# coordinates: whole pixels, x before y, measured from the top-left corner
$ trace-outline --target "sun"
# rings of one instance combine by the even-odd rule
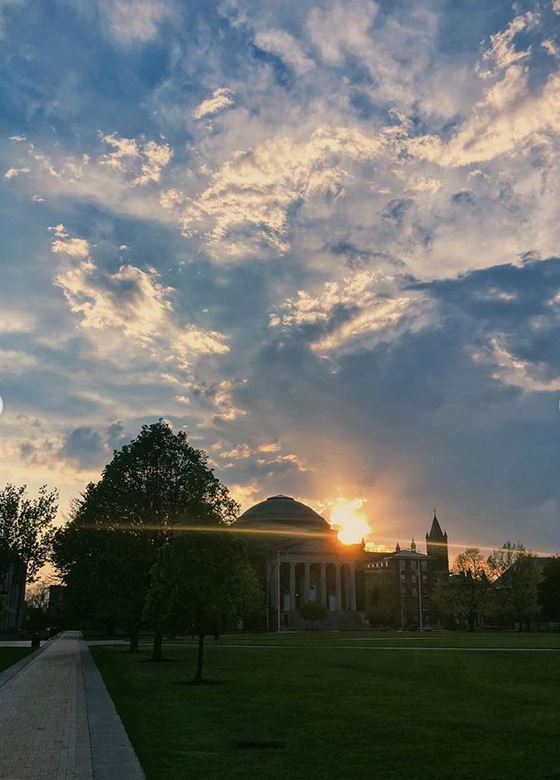
[[[337,530],[339,540],[345,544],[354,544],[358,543],[371,532],[370,527],[364,514],[360,512],[365,502],[361,499],[355,499],[349,500],[345,498],[338,498],[330,504],[329,515],[329,521],[332,527]]]

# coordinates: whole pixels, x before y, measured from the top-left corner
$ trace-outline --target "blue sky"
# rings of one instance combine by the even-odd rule
[[[560,137],[560,3],[342,1],[262,3],[243,0],[186,3],[169,0],[1,0],[0,5],[0,183],[0,392],[6,405],[0,420],[0,480],[60,486],[64,509],[139,426],[163,416],[209,452],[218,474],[244,506],[277,491],[294,495],[327,513],[332,501],[361,499],[372,530],[370,541],[384,544],[424,534],[434,505],[453,542],[493,546],[513,537],[540,551],[557,549],[560,529],[559,431],[560,363],[559,163]]]

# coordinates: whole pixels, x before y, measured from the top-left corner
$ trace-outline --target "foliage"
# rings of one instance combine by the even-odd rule
[[[47,627],[49,623],[48,607],[49,595],[49,591],[47,586],[43,586],[35,589],[32,593],[28,594],[25,603],[25,610],[23,623],[23,627],[28,630],[34,632],[43,632]]]
[[[525,546],[520,542],[512,542],[508,540],[503,544],[501,548],[492,552],[487,561],[488,568],[493,579],[498,579],[519,560],[520,557],[526,554]]]
[[[81,616],[103,621],[108,627],[118,625],[125,629],[131,638],[131,650],[136,649],[146,596],[150,582],[150,572],[156,560],[157,551],[169,538],[171,529],[184,524],[193,526],[232,521],[238,507],[209,467],[206,453],[190,446],[183,430],[176,433],[162,420],[151,425],[143,426],[139,435],[116,452],[97,483],[90,483],[74,507],[71,521],[57,536],[55,542],[55,561],[68,590],[67,599]]]
[[[526,550],[520,542],[512,543],[508,540],[499,550],[495,550],[488,558],[488,566],[495,578],[493,584],[490,615],[497,619],[498,624],[505,625],[518,624],[520,628],[524,625],[528,626],[538,615],[540,611],[539,598],[539,584],[542,578],[540,566],[535,556]]]
[[[152,574],[151,584],[146,601],[145,614],[160,636],[165,632],[176,633],[187,631],[198,638],[198,656],[194,682],[201,682],[202,676],[205,637],[209,634],[218,634],[254,612],[262,602],[262,593],[253,569],[248,561],[244,547],[226,529],[213,531],[175,533],[170,541],[160,549]]]
[[[46,563],[49,554],[52,537],[52,525],[58,509],[58,494],[56,490],[48,490],[46,485],[41,486],[35,499],[30,498],[27,494],[27,485],[17,487],[9,483],[0,492],[0,582],[12,563],[20,563],[24,568],[27,580],[32,581],[41,567]]]
[[[398,595],[390,583],[376,583],[368,589],[366,599],[366,616],[371,626],[380,627],[386,626],[394,627],[398,626],[400,622],[398,618],[399,606]]]
[[[315,622],[323,620],[327,617],[328,611],[324,605],[317,601],[307,601],[302,604],[299,609],[299,613],[303,619],[310,622],[311,630],[313,630]]]
[[[474,630],[475,626],[480,623],[488,598],[489,581],[486,563],[482,554],[478,548],[468,548],[457,557],[454,562],[451,575],[447,577],[440,577],[436,580],[432,597],[432,601],[440,615],[451,615],[460,623],[466,623],[470,631]]]
[[[544,567],[542,580],[539,585],[539,600],[542,607],[543,616],[546,620],[555,621],[560,621],[560,554],[549,558]]]

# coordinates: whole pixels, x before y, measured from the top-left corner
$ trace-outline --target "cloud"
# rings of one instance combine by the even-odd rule
[[[0,348],[0,371],[3,374],[22,374],[37,365],[37,360],[33,355],[17,350]]]
[[[26,310],[11,306],[3,302],[0,311],[0,334],[9,333],[13,334],[18,333],[30,333],[35,329],[36,323],[36,315]]]
[[[142,186],[152,182],[159,182],[163,168],[167,167],[173,156],[173,151],[168,144],[159,144],[152,140],[141,144],[135,139],[121,138],[114,133],[109,135],[105,135],[101,138],[106,144],[115,149],[115,151],[101,156],[98,164],[107,166],[113,170],[130,174],[136,165],[136,171],[129,179],[130,186]]]
[[[516,17],[501,31],[490,35],[490,41],[475,69],[485,85],[481,98],[475,103],[469,114],[448,141],[437,135],[420,135],[407,142],[407,149],[414,155],[441,166],[455,167],[491,161],[498,157],[512,154],[517,158],[539,144],[549,144],[560,133],[560,75],[555,71],[540,71],[538,79],[534,78],[532,46],[519,50],[514,45],[517,35],[538,31],[543,25],[539,12],[530,11]],[[540,44],[553,54],[553,47],[546,38]]]
[[[197,120],[207,116],[213,116],[234,103],[233,94],[231,90],[227,88],[217,88],[213,93],[211,97],[204,100],[193,110],[192,114]]]
[[[127,45],[138,43],[148,43],[157,37],[162,22],[171,15],[171,6],[162,0],[106,0],[101,7],[106,16],[111,33],[118,42]]]
[[[416,293],[399,294],[395,286],[395,277],[386,276],[378,271],[360,270],[337,281],[329,281],[314,295],[302,290],[298,291],[297,296],[286,301],[271,315],[270,322],[273,328],[289,329],[313,326],[311,348],[319,354],[359,349],[380,341],[391,341],[402,328],[420,329],[432,321],[433,309],[425,299]]]
[[[51,251],[56,254],[65,254],[71,257],[84,259],[89,257],[90,251],[89,243],[86,239],[75,238],[71,237],[65,230],[64,225],[60,224],[48,229],[54,232],[55,238],[51,243]]]
[[[531,48],[523,50],[515,50],[514,39],[519,33],[535,27],[539,20],[539,14],[530,11],[522,15],[518,15],[507,25],[506,29],[490,36],[490,44],[483,54],[482,61],[492,64],[496,69],[504,70],[512,65],[528,58],[531,53]],[[481,71],[481,75],[485,78],[492,76],[492,71]]]
[[[276,29],[258,30],[255,35],[255,43],[259,48],[277,55],[288,65],[293,68],[295,72],[302,75],[308,73],[314,66],[314,61],[304,54],[303,50],[299,42],[291,35],[285,31]]]
[[[4,178],[9,180],[18,176],[24,174],[30,173],[30,168],[26,167],[18,168],[13,167],[6,170],[4,174]]]
[[[63,225],[55,227],[56,235],[65,236],[52,242],[52,252],[67,254],[74,258],[80,258],[81,262],[59,272],[53,281],[62,291],[71,312],[80,316],[80,327],[88,331],[112,331],[115,336],[115,347],[122,350],[121,337],[148,349],[153,357],[158,357],[162,362],[171,361],[186,368],[194,358],[207,355],[221,355],[230,351],[225,338],[221,333],[196,326],[192,323],[181,325],[173,317],[173,307],[170,297],[173,289],[160,284],[158,272],[150,266],[144,270],[129,264],[124,264],[115,272],[103,271],[89,256],[87,240],[68,238]]]
[[[539,378],[538,373],[539,366],[519,358],[514,355],[506,348],[498,337],[492,337],[490,341],[489,360],[495,367],[492,376],[507,386],[519,388],[527,393],[556,392],[560,391],[560,370],[555,377],[548,378],[544,376]],[[476,353],[473,358],[480,361],[481,356]]]
[[[370,48],[371,42],[369,31],[378,13],[378,3],[359,0],[347,3],[333,3],[326,10],[314,8],[310,11],[307,22],[308,29],[311,40],[318,50],[325,61],[331,64],[337,64],[341,62],[344,54],[348,52],[362,52]]]
[[[295,141],[285,137],[278,137],[258,144],[248,151],[237,153],[210,177],[210,185],[188,204],[181,219],[185,235],[204,230],[210,250],[218,258],[225,259],[255,253],[268,246],[280,254],[288,250],[286,235],[289,224],[289,214],[294,205],[319,197],[341,197],[344,191],[343,185],[349,174],[345,167],[353,162],[374,159],[383,148],[383,141],[352,128],[321,126],[313,132],[308,140]]]
[[[58,453],[58,457],[72,462],[80,468],[87,468],[93,466],[97,466],[102,463],[110,453],[103,438],[99,432],[87,426],[80,426],[68,432],[64,440],[63,445]]]

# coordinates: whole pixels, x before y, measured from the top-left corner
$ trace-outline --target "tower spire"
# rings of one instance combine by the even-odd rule
[[[448,540],[447,533],[442,531],[439,521],[437,517],[436,509],[434,506],[434,513],[430,531],[426,535],[426,542],[427,554],[432,558],[438,560],[438,567],[444,570],[448,571]]]

